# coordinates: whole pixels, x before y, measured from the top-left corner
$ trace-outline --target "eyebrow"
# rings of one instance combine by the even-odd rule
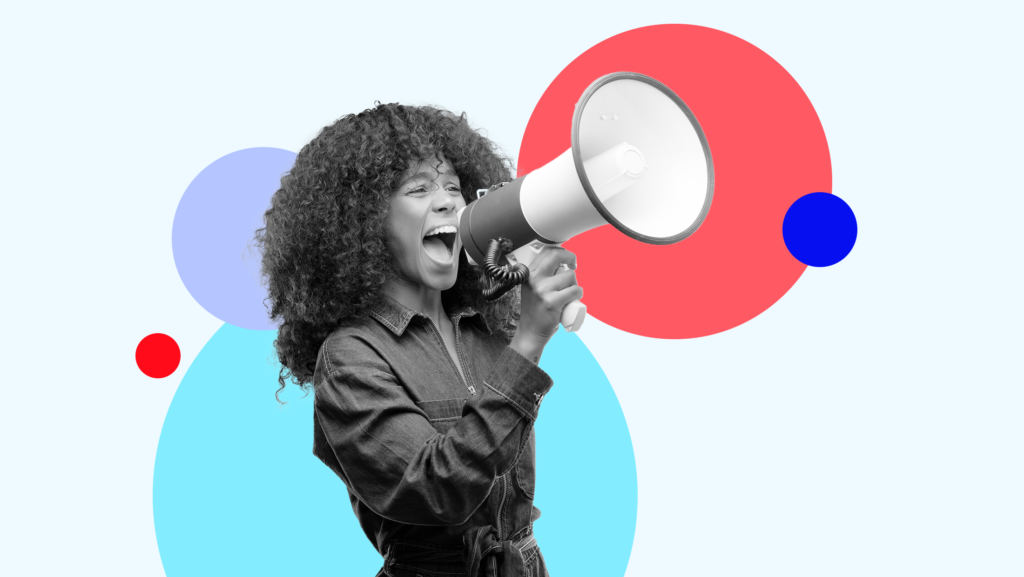
[[[420,178],[428,180],[433,180],[435,176],[431,173],[423,172],[419,172],[406,179],[401,183],[401,187],[413,181]],[[457,174],[452,169],[448,168],[447,170],[438,174],[438,176],[446,175],[450,177],[459,178]]]

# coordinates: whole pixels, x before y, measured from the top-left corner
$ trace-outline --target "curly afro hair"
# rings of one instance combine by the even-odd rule
[[[289,380],[307,391],[311,385],[319,348],[326,337],[338,327],[365,319],[371,307],[381,299],[384,282],[395,272],[385,226],[391,197],[411,163],[444,155],[459,177],[466,202],[472,201],[471,192],[511,179],[512,163],[493,143],[470,127],[465,115],[457,115],[437,107],[378,103],[374,108],[344,117],[324,129],[300,151],[290,172],[284,175],[254,240],[262,255],[262,277],[268,288],[269,317],[280,324],[275,346],[281,366],[279,394]],[[455,286],[441,294],[444,307],[471,306],[484,314],[489,326],[511,337],[518,317],[518,291],[512,291],[502,299],[491,303],[482,298],[483,279],[478,269],[470,267],[462,254]]]

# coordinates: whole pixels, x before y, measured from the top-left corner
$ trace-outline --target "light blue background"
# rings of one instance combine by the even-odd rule
[[[761,316],[726,333],[692,341],[660,341],[625,335],[590,318],[580,334],[616,389],[635,447],[639,496],[636,540],[626,574],[839,576],[1016,575],[1024,574],[1024,487],[1021,296],[1022,132],[1021,7],[1008,1],[965,4],[910,2],[526,2],[496,5],[445,2],[374,5],[337,3],[15,4],[0,14],[0,141],[4,178],[3,210],[5,395],[0,423],[4,475],[0,479],[0,573],[15,575],[83,574],[161,576],[150,498],[160,427],[183,371],[221,324],[193,301],[177,276],[169,241],[175,206],[190,181],[209,163],[229,152],[259,145],[296,151],[325,124],[380,100],[441,104],[468,116],[514,156],[532,108],[549,82],[578,54],[611,35],[643,25],[677,22],[712,26],[750,41],[787,67],[815,105],[830,143],[835,191],[853,207],[860,225],[857,247],[841,264],[807,272],[786,296]],[[168,333],[182,345],[182,368],[168,379],[152,381],[133,366],[135,344],[152,331]],[[656,314],[663,305],[637,298],[637,314]]]

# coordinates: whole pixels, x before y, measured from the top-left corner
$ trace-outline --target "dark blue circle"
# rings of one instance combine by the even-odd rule
[[[852,249],[857,239],[857,223],[854,213],[847,203],[834,194],[823,192],[814,192],[801,197],[789,207],[783,221],[783,238],[789,252],[799,261],[809,266],[824,267],[833,265],[844,259]]]

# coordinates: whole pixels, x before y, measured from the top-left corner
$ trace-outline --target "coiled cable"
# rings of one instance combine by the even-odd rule
[[[484,288],[483,293],[486,299],[492,301],[499,299],[516,286],[523,283],[529,278],[530,272],[528,267],[521,263],[511,266],[507,264],[499,266],[497,262],[500,258],[510,252],[512,248],[512,242],[504,238],[496,238],[489,241],[483,265],[484,273],[491,281],[491,285]]]

